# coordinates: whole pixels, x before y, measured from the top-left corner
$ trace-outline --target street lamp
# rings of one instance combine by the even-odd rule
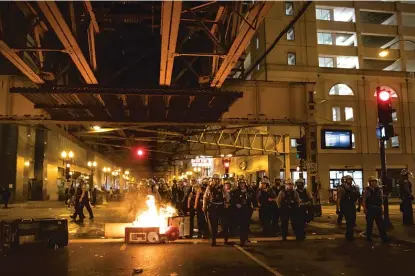
[[[113,178],[113,184],[114,182],[113,186],[115,190],[116,187],[116,178],[119,174],[119,171],[116,170],[112,172]]]
[[[110,174],[111,169],[108,167],[104,167],[103,169],[105,181],[105,186],[107,190],[108,188],[108,184],[107,181],[109,172]]]
[[[403,40],[399,40],[395,42],[383,49],[378,53],[379,57],[385,57],[389,55],[389,51],[392,46],[400,42],[401,41],[406,42],[410,42],[414,44],[415,44],[415,41],[404,39]]]
[[[65,171],[65,176],[67,180],[68,181],[73,173],[71,175],[70,171],[71,163],[73,161],[74,155],[73,151],[68,151],[70,152],[64,151],[62,151],[60,155],[62,160],[63,160]]]
[[[90,170],[90,188],[94,187],[93,186],[93,178],[95,170],[97,166],[97,162],[95,161],[88,161],[88,163],[87,164]]]

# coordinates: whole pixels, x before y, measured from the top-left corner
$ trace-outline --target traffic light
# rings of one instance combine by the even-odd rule
[[[394,110],[392,107],[392,98],[390,92],[386,90],[384,90],[377,86],[376,91],[377,103],[378,115],[378,119],[379,123],[384,129],[384,137],[387,139],[394,136],[394,131],[392,123],[393,123],[392,112],[393,114]]]
[[[304,136],[300,137],[302,138],[296,139],[296,146],[297,154],[297,158],[300,159],[306,160],[307,158],[307,152],[306,137]]]
[[[144,151],[142,149],[138,149],[137,151],[137,155],[139,156],[143,156],[144,155]]]

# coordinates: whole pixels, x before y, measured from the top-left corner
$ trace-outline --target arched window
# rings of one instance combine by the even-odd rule
[[[387,86],[381,86],[380,89],[383,90],[388,91],[390,94],[392,98],[397,98],[397,93],[391,88]],[[376,96],[376,92],[375,90],[374,96],[376,97],[377,95]]]
[[[344,84],[336,84],[330,89],[329,94],[330,95],[350,96],[352,96],[354,95],[353,91],[348,85]]]

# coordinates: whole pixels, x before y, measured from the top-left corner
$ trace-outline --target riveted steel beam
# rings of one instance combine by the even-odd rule
[[[97,84],[98,82],[91,68],[83,54],[73,34],[65,20],[56,3],[54,2],[39,1],[37,3],[40,9],[45,16],[54,31],[68,53],[87,84]]]
[[[242,54],[245,50],[250,41],[268,12],[272,8],[273,2],[271,1],[257,1],[252,7],[242,22],[241,26],[229,50],[227,55],[221,64],[213,79],[211,83],[211,87],[221,87],[224,82],[231,71],[237,63]]]
[[[15,51],[8,46],[4,41],[0,40],[0,51],[5,57],[7,59],[13,64],[25,75],[32,81],[37,84],[43,84],[44,80],[35,72],[34,71]]]
[[[172,77],[173,65],[175,56],[176,46],[180,22],[182,7],[182,1],[163,1],[162,4],[161,17],[162,15],[161,22],[162,26],[161,31],[162,38],[161,39],[161,52],[160,73],[159,84],[162,86],[170,86]]]

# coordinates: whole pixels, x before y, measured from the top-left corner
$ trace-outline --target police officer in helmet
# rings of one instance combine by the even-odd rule
[[[413,221],[413,211],[412,202],[414,199],[414,197],[412,193],[412,185],[410,181],[409,182],[409,177],[413,178],[413,174],[406,169],[401,170],[401,178],[399,182],[400,192],[400,196],[399,196],[402,201],[401,206],[401,210],[403,217],[403,223],[404,225],[408,225],[410,226],[414,224]]]
[[[300,239],[305,239],[305,226],[306,222],[310,222],[312,219],[312,196],[310,192],[304,187],[305,183],[304,179],[300,178],[295,181],[296,189],[300,199],[300,205],[298,215],[298,235]]]
[[[356,212],[360,212],[360,206],[361,202],[359,190],[357,186],[353,185],[353,179],[350,175],[346,175],[344,184],[340,185],[337,192],[338,197],[337,200],[337,210],[340,210],[340,212],[343,212],[346,222],[346,232],[345,234],[346,240],[352,241],[354,236],[354,227],[356,223]],[[358,203],[357,208],[356,207],[356,202]]]
[[[240,230],[240,245],[243,247],[248,240],[249,227],[251,216],[252,210],[255,206],[255,194],[254,190],[248,187],[245,179],[239,179],[238,183],[238,187],[232,192],[231,197],[231,203],[235,210],[235,214],[236,220]]]
[[[261,181],[260,186],[257,192],[256,198],[258,203],[259,211],[259,217],[263,231],[263,234],[267,236],[271,234],[272,226],[271,228],[272,212],[274,211],[273,207],[273,203],[275,199],[275,196],[270,188],[270,184],[269,179],[264,177]]]
[[[207,238],[208,236],[208,228],[205,214],[203,210],[203,197],[206,190],[209,184],[209,180],[208,178],[204,178],[201,185],[197,188],[194,208],[196,211],[197,220],[198,228],[198,238]]]
[[[381,238],[383,241],[387,241],[387,236],[385,227],[384,222],[382,217],[383,213],[383,195],[381,190],[378,185],[378,180],[374,176],[370,176],[368,180],[369,185],[365,190],[363,196],[363,204],[364,212],[366,215],[366,219],[367,223],[366,228],[366,238],[368,241],[372,241],[372,237],[373,223],[375,221]]]
[[[291,179],[287,179],[285,184],[287,189],[279,193],[277,200],[278,207],[280,208],[281,224],[281,233],[283,241],[287,239],[288,231],[288,223],[290,219],[292,228],[293,229],[298,240],[302,239],[301,233],[299,236],[298,227],[298,216],[300,200],[298,193],[294,188],[293,183]]]
[[[224,220],[224,211],[225,199],[224,188],[220,181],[219,174],[213,175],[211,184],[207,188],[204,195],[203,208],[204,211],[207,215],[208,223],[211,233],[212,240],[211,245],[216,247],[216,240],[218,232],[218,228],[219,220],[222,221]],[[225,244],[228,244],[228,240],[227,231],[224,231],[224,236]]]

